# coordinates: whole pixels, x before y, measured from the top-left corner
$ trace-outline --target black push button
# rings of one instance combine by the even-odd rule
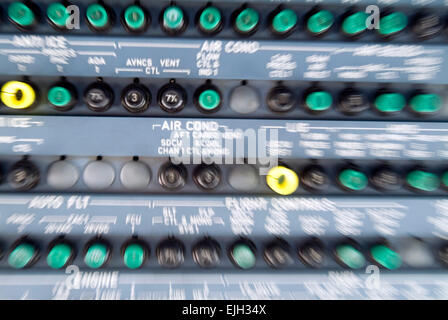
[[[169,268],[177,268],[183,263],[184,259],[184,255],[185,249],[183,245],[179,240],[173,238],[171,239],[167,239],[161,242],[158,246],[156,250],[156,256],[159,264],[164,267]]]
[[[278,269],[286,267],[292,265],[294,260],[291,254],[291,250],[288,244],[283,240],[278,239],[269,243],[265,248],[263,254],[264,259],[269,266],[273,268]]]
[[[269,92],[267,96],[267,104],[272,111],[277,112],[286,112],[291,110],[295,106],[297,102],[297,98],[291,90],[284,86],[279,86],[272,88]]]
[[[163,110],[171,113],[178,112],[183,109],[186,103],[187,97],[186,91],[179,85],[173,82],[164,86],[159,90],[158,95],[158,101],[159,105]]]
[[[160,185],[165,188],[171,190],[176,190],[182,188],[186,183],[187,176],[186,173],[186,169],[180,165],[176,165],[168,163],[161,167],[159,171],[158,178]]]
[[[138,83],[134,83],[129,85],[123,89],[121,97],[122,106],[128,111],[133,113],[137,113],[145,111],[149,107],[151,100],[151,96],[149,90],[144,86]]]
[[[329,181],[328,175],[322,167],[318,165],[312,165],[305,168],[302,173],[301,182],[305,188],[311,191],[321,191],[325,189],[328,185]]]
[[[114,94],[112,88],[104,82],[97,82],[93,83],[86,88],[84,92],[84,101],[89,109],[96,112],[102,112],[108,110],[112,106],[114,99]]]
[[[372,176],[371,174],[370,180],[371,184],[377,189],[381,191],[393,191],[399,189],[402,185],[402,179],[399,173],[391,168],[387,166],[381,166],[373,171]]]
[[[339,94],[339,99],[338,110],[342,113],[348,115],[356,115],[368,109],[369,105],[365,96],[362,92],[356,89],[352,88],[348,88],[344,90]]]
[[[29,190],[35,187],[38,183],[40,178],[39,170],[31,161],[24,159],[26,160],[21,160],[15,163],[12,167],[10,172],[8,176],[8,181],[11,187],[17,190],[23,190],[21,191]]]
[[[205,268],[210,268],[215,267],[219,265],[221,260],[221,249],[219,244],[214,240],[210,238],[205,238],[194,245],[192,251],[192,255],[194,260],[200,267]]]

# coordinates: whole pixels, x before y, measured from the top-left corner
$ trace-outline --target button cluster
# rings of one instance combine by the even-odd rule
[[[417,166],[411,167],[405,171],[401,171],[390,165],[381,165],[371,168],[362,168],[353,164],[348,164],[338,169],[334,172],[335,183],[341,190],[353,193],[365,191],[370,186],[374,189],[381,192],[393,192],[404,187],[412,191],[420,193],[428,193],[433,192],[441,188],[447,190],[448,186],[448,171],[436,172],[422,166]],[[296,171],[286,166],[282,165],[271,168],[266,177],[266,182],[270,189],[276,193],[282,195],[286,195],[293,194],[299,188],[300,182],[306,190],[313,192],[325,192],[329,184],[331,177],[328,170],[317,164],[313,164],[306,167],[299,171]]]
[[[86,164],[81,174],[78,167],[64,157],[50,164],[46,171],[46,182],[51,189],[60,190],[66,190],[71,188],[81,179],[85,186],[90,190],[97,191],[108,189],[114,182],[118,178],[121,184],[125,189],[134,191],[143,190],[148,187],[152,177],[151,169],[145,162],[139,161],[139,157],[134,157],[134,159],[123,164],[117,177],[115,166],[100,156],[95,160]],[[16,190],[24,191],[32,189],[38,185],[40,181],[40,170],[33,162],[26,158],[24,158],[11,166],[7,175],[7,181],[10,187]],[[186,168],[182,165],[175,165],[171,163],[166,163],[159,168],[157,175],[157,179],[159,183],[164,189],[173,191],[181,189],[187,183],[188,173]],[[195,167],[192,173],[192,179],[199,188],[204,191],[212,190],[216,188],[220,185],[222,178],[221,168],[213,164],[208,165],[202,164]]]
[[[418,39],[426,39],[440,34],[444,28],[443,18],[436,13],[423,11],[414,17],[410,17],[400,10],[382,9],[378,28],[373,25],[371,29],[366,22],[369,17],[362,7],[353,7],[342,13],[320,6],[316,6],[312,8],[293,8],[283,5],[278,6],[265,17],[254,7],[244,4],[237,8],[232,9],[228,16],[220,9],[219,5],[207,4],[195,12],[193,21],[190,21],[189,14],[182,5],[172,3],[164,7],[158,12],[150,12],[146,6],[137,2],[121,9],[112,7],[105,1],[93,2],[82,8],[81,12],[89,28],[95,32],[105,32],[120,23],[125,30],[130,33],[142,33],[152,26],[152,19],[158,21],[159,28],[169,35],[174,36],[183,33],[189,25],[195,25],[200,32],[206,35],[214,35],[220,32],[228,19],[235,33],[241,36],[251,36],[262,26],[266,24],[273,35],[284,37],[296,32],[306,33],[311,36],[320,37],[332,29],[349,38],[356,39],[369,32],[375,32],[379,38],[388,39],[407,29]],[[70,3],[63,1],[54,2],[46,6],[39,6],[31,1],[13,1],[7,6],[6,11],[9,21],[22,31],[29,31],[34,29],[43,21],[42,16],[57,31],[71,31],[72,27]]]
[[[300,109],[309,114],[318,116],[324,114],[332,109],[342,115],[351,116],[358,116],[371,109],[379,116],[391,116],[407,111],[409,115],[420,117],[426,117],[437,114],[444,106],[443,96],[428,89],[419,89],[409,90],[405,92],[386,87],[368,91],[360,89],[354,86],[349,86],[336,92],[326,89],[324,85],[313,85],[302,90],[289,87],[281,84],[270,89],[266,94],[266,104],[270,111],[279,115],[284,114],[295,109]],[[177,113],[183,110],[191,99],[196,109],[205,114],[216,113],[224,106],[241,115],[254,113],[262,107],[263,102],[257,89],[243,80],[239,86],[230,89],[227,101],[216,84],[209,80],[195,89],[191,98],[185,88],[172,79],[158,89],[154,99],[148,86],[142,83],[137,79],[122,89],[120,94],[116,94],[111,86],[100,77],[97,81],[88,84],[83,91],[83,101],[90,111],[104,113],[114,105],[116,96],[120,97],[122,107],[130,113],[139,114],[147,111],[154,102],[164,111],[168,113]],[[69,111],[79,103],[77,87],[65,79],[54,82],[50,87],[38,90],[37,86],[29,81],[8,81],[1,88],[0,100],[6,108],[25,110],[37,105],[38,92],[46,92],[46,100],[49,106],[59,111]]]
[[[311,114],[320,114],[333,108],[342,114],[350,116],[357,116],[370,108],[381,115],[393,115],[405,110],[409,110],[412,114],[420,116],[426,116],[436,114],[443,106],[443,98],[438,94],[420,89],[405,93],[386,88],[382,88],[370,93],[360,90],[355,87],[348,87],[340,91],[335,95],[321,86],[316,85],[304,90],[301,101],[293,90],[285,86],[278,86],[271,89],[267,96],[267,103],[270,109],[275,112],[286,112],[291,110],[298,105]]]
[[[360,243],[351,238],[345,238],[338,240],[332,240],[327,244],[317,238],[298,241],[295,246],[281,238],[272,239],[258,246],[251,240],[247,238],[239,238],[228,244],[222,245],[216,240],[208,236],[194,242],[189,251],[180,239],[173,237],[164,238],[156,244],[154,252],[156,265],[169,269],[175,269],[181,267],[189,257],[187,252],[191,252],[191,259],[199,268],[213,268],[225,266],[225,251],[230,262],[238,269],[245,270],[267,266],[274,269],[289,268],[300,265],[311,268],[334,268],[338,265],[345,268],[355,270],[364,268],[369,264],[373,264],[385,269],[392,270],[398,269],[405,265],[412,268],[423,268],[434,265],[434,259],[440,261],[442,265],[448,265],[447,252],[447,246],[441,246],[434,257],[430,246],[418,238],[410,238],[396,247],[385,239],[371,240],[365,240]],[[38,262],[42,255],[45,255],[46,264],[53,269],[62,269],[73,263],[78,263],[77,254],[85,266],[91,269],[99,269],[111,264],[112,257],[116,254],[112,245],[108,240],[101,237],[95,237],[80,247],[64,237],[57,238],[50,243],[44,253],[38,242],[25,236],[12,244],[6,256],[7,262],[10,267],[16,269],[29,268]],[[121,244],[119,251],[121,265],[116,265],[116,260],[113,265],[123,266],[128,269],[138,269],[146,267],[152,253],[150,243],[138,237],[133,237]]]
[[[9,81],[1,87],[0,99],[4,106],[13,109],[26,109],[31,108],[36,105],[37,95],[37,86],[30,82],[20,81]],[[115,93],[111,86],[101,79],[88,85],[83,92],[83,102],[91,111],[98,112],[105,112],[113,105],[115,98]],[[64,79],[53,84],[47,89],[46,100],[50,106],[59,111],[67,111],[73,108],[78,102],[78,95],[76,87],[71,83]],[[139,113],[147,110],[152,101],[152,96],[150,90],[136,79],[133,83],[122,89],[121,96],[121,105],[128,111],[132,113]],[[181,111],[187,103],[187,91],[173,80],[160,88],[157,93],[157,102],[161,109],[170,113],[175,113]],[[219,89],[208,80],[204,85],[200,86],[194,93],[193,98],[194,104],[198,110],[204,113],[211,113],[219,110],[222,104],[222,95]]]
[[[41,184],[46,184],[42,188],[56,191],[75,190],[106,191],[110,190],[158,192],[165,191],[178,192],[192,182],[196,186],[195,192],[203,191],[257,193],[271,193],[285,196],[293,194],[314,193],[331,194],[338,193],[380,194],[384,193],[395,194],[410,194],[414,193],[425,194],[441,194],[448,189],[448,169],[444,166],[429,166],[414,164],[401,164],[391,163],[361,165],[345,161],[331,164],[312,162],[296,165],[287,160],[276,166],[270,168],[264,177],[255,165],[245,164],[223,166],[215,164],[184,165],[166,162],[154,167],[145,160],[135,156],[129,160],[104,159],[100,155],[94,160],[85,160],[82,166],[64,156],[41,169],[42,163],[36,165],[31,158],[26,157],[10,165],[4,179],[11,189],[21,191],[30,190]],[[159,188],[150,184],[154,179]],[[41,171],[45,171],[45,176],[41,178]]]

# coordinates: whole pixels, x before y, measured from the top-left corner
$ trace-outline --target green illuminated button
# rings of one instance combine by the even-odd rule
[[[334,22],[334,18],[333,14],[329,11],[325,10],[321,10],[313,14],[308,18],[307,23],[307,27],[308,31],[314,34],[320,34],[330,29]]]
[[[66,9],[66,6],[61,3],[57,2],[59,3],[53,3],[48,6],[47,11],[47,16],[50,21],[55,25],[60,28],[64,28],[66,27],[66,23],[70,16]]]
[[[438,176],[432,173],[421,170],[414,170],[407,174],[406,180],[409,186],[415,189],[423,191],[428,191],[428,192],[436,190],[439,186],[440,182]]]
[[[357,269],[362,268],[365,264],[366,262],[363,254],[357,249],[351,245],[349,244],[342,244],[344,245],[339,245],[336,249],[336,254],[338,259],[346,266],[352,269]]]
[[[368,15],[364,12],[360,11],[352,14],[351,14],[345,18],[342,24],[342,29],[345,34],[352,36],[359,34],[363,32],[367,29],[366,22]]]
[[[332,104],[333,100],[331,95],[328,92],[324,91],[314,91],[316,92],[312,92],[306,96],[305,101],[306,106],[309,110],[314,111],[324,111],[330,108]]]
[[[105,28],[108,26],[109,22],[109,15],[106,9],[103,5],[99,4],[91,4],[87,9],[87,19],[90,24],[95,28],[100,29]]]
[[[406,15],[401,12],[394,12],[389,14],[382,17],[381,16],[380,22],[380,26],[378,30],[379,34],[386,36],[394,34],[399,32],[406,28],[408,21],[408,19]]]
[[[27,267],[32,261],[36,255],[36,249],[32,244],[28,243],[22,243],[15,247],[13,251],[10,254],[8,258],[8,262],[10,266],[16,269],[19,269]]]
[[[163,14],[163,27],[168,30],[177,30],[182,28],[185,22],[184,19],[184,15],[183,11],[180,7],[176,6],[170,6],[165,9],[165,10]]]
[[[59,243],[52,247],[50,251],[47,256],[47,263],[50,267],[54,269],[58,269],[62,268],[67,265],[67,264],[72,256],[73,252],[71,246],[67,244],[63,243]]]
[[[253,250],[246,244],[236,244],[232,249],[231,253],[234,263],[239,267],[243,269],[249,269],[253,267],[254,267],[256,260],[255,254]]]
[[[409,104],[410,104],[411,109],[415,112],[425,114],[433,113],[438,111],[441,107],[442,103],[440,96],[436,94],[422,93],[423,94],[418,94],[413,97],[412,98]]]
[[[84,260],[87,266],[94,269],[102,267],[107,261],[109,256],[109,252],[108,248],[105,244],[101,243],[94,243],[88,248],[84,258]]]
[[[442,175],[441,181],[442,179],[442,183],[446,189],[447,188],[448,188],[448,171],[446,172]]]
[[[124,251],[123,257],[124,263],[128,268],[132,269],[136,269],[141,267],[142,266],[145,259],[146,252],[142,245],[135,243],[128,245]]]
[[[353,169],[345,169],[339,173],[339,181],[341,185],[350,190],[357,191],[363,190],[367,186],[368,182],[368,178],[367,177],[363,172]]]
[[[406,101],[403,95],[399,93],[383,93],[381,94],[380,94],[375,98],[374,105],[377,110],[380,111],[384,113],[392,113],[401,111],[406,105]]]
[[[402,262],[399,254],[387,246],[383,245],[374,245],[370,250],[371,255],[374,260],[380,265],[385,268],[392,270],[396,269],[400,267]]]
[[[251,8],[247,8],[240,11],[235,20],[235,27],[238,32],[243,33],[249,33],[255,30],[258,25],[259,21],[259,16],[258,12]]]
[[[126,25],[128,28],[134,30],[138,30],[144,28],[146,24],[146,15],[142,7],[141,7],[137,5],[131,5],[125,9],[123,17]]]
[[[216,91],[212,89],[207,89],[200,93],[199,97],[198,98],[199,107],[205,110],[210,111],[216,108],[220,105],[221,99],[220,94]]]
[[[284,9],[279,12],[273,17],[272,24],[272,29],[277,33],[282,34],[286,33],[290,31],[294,28],[297,23],[298,19],[296,13],[292,10],[288,9]]]
[[[199,26],[202,31],[211,33],[215,31],[221,26],[222,22],[222,18],[220,10],[215,7],[211,6],[207,6],[201,13],[199,19]]]
[[[61,86],[56,86],[51,88],[48,92],[47,96],[49,103],[57,107],[62,107],[62,108],[70,104],[72,100],[72,95],[70,91],[68,89]]]
[[[8,15],[11,20],[18,25],[24,27],[29,27],[34,24],[35,20],[35,15],[33,11],[29,6],[24,3],[20,2],[14,2],[9,5],[8,10]]]

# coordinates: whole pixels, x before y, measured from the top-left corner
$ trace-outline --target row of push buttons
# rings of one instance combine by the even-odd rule
[[[8,7],[7,12],[10,21],[22,30],[30,30],[38,24],[40,15],[39,7],[31,1],[14,1]],[[296,11],[280,5],[268,15],[268,25],[273,34],[279,36],[285,36],[290,34],[297,28],[299,17]],[[261,15],[255,8],[244,5],[232,12],[230,19],[234,30],[241,35],[248,36],[255,33],[261,24]],[[116,12],[104,2],[100,1],[87,6],[85,17],[89,27],[93,30],[99,32],[108,30],[114,25]],[[306,13],[304,18],[305,31],[314,36],[320,36],[326,33],[338,20],[332,12],[320,7],[315,7]],[[159,16],[160,27],[169,35],[175,35],[184,31],[189,23],[188,16],[183,8],[175,4],[171,4],[163,9]],[[138,2],[127,7],[120,14],[122,24],[128,32],[144,32],[149,27],[151,20],[150,12]],[[218,7],[212,4],[207,4],[198,11],[195,18],[198,29],[204,34],[211,35],[218,33],[222,30],[224,23],[224,15]],[[344,13],[340,18],[340,29],[343,34],[349,37],[357,37],[369,30],[367,23],[369,16],[364,10],[352,8]],[[373,28],[382,37],[390,37],[406,29],[410,23],[407,15],[401,11],[385,10],[379,19],[379,28]],[[438,15],[430,13],[421,13],[412,19],[411,24],[413,32],[420,38],[427,38],[438,34],[443,28],[443,21]],[[46,13],[47,20],[56,30],[67,30],[71,15],[70,3],[64,2],[55,2],[46,7]]]
[[[331,251],[327,250],[324,245],[319,239],[314,238],[301,243],[298,247],[295,254],[304,265],[313,268],[323,267],[326,263],[328,251],[332,252],[333,259],[341,266],[351,269],[360,269],[366,266],[368,260],[385,269],[394,270],[400,268],[404,262],[411,267],[417,268],[430,267],[434,265],[435,260],[427,244],[418,239],[410,238],[401,247],[401,252],[392,246],[384,239],[363,246],[354,240],[349,238],[336,242]],[[210,268],[217,267],[222,264],[222,251],[221,246],[214,238],[206,237],[193,244],[191,252],[194,262],[202,268]],[[7,260],[10,267],[17,269],[29,268],[39,260],[39,249],[37,244],[29,238],[22,238],[12,245]],[[185,259],[185,245],[177,238],[172,237],[164,239],[156,246],[156,258],[159,265],[166,268],[176,268],[181,266]],[[245,270],[255,268],[257,261],[257,247],[252,241],[246,238],[240,238],[232,243],[228,248],[227,253],[230,260],[237,268]],[[278,269],[291,266],[294,262],[293,250],[287,241],[278,238],[267,243],[262,250],[262,255],[268,266]],[[134,237],[124,243],[120,249],[123,265],[130,269],[138,269],[144,267],[150,256],[150,247],[146,242],[138,238]],[[93,269],[105,267],[111,259],[112,253],[112,248],[109,242],[101,238],[95,238],[86,243],[83,250],[83,260],[86,266]],[[63,238],[58,238],[49,245],[46,258],[47,265],[54,269],[60,269],[72,264],[76,256],[75,246],[69,241]],[[444,245],[437,252],[437,259],[445,265],[448,263],[448,246]]]
[[[436,169],[429,169],[423,166],[413,166],[404,172],[395,167],[388,164],[378,165],[372,168],[362,168],[352,163],[334,169],[336,184],[344,192],[361,192],[367,189],[370,184],[377,191],[393,193],[405,187],[412,192],[427,193],[436,192],[440,188],[448,191],[448,170]],[[306,191],[326,193],[332,179],[325,167],[316,163],[307,165],[299,170],[294,170],[283,164],[270,168],[265,178],[267,186],[274,192],[281,195],[289,195],[295,193],[301,183]],[[85,166],[82,173],[82,181],[88,189],[96,191],[106,190],[111,187],[116,178],[115,167],[108,161],[99,156],[96,160],[88,162]],[[133,160],[122,163],[119,175],[121,186],[128,190],[139,191],[145,191],[151,181],[151,170],[147,163],[135,156]],[[56,190],[67,190],[75,186],[81,176],[78,167],[63,156],[61,159],[51,163],[46,171],[46,181],[49,187]],[[40,180],[40,170],[33,162],[26,158],[12,164],[6,179],[13,189],[22,191],[29,190],[37,186]],[[228,184],[235,190],[242,192],[255,192],[259,190],[261,179],[260,173],[254,166],[247,164],[232,166],[226,175]],[[166,162],[158,169],[157,178],[158,184],[168,191],[179,191],[188,183],[188,169],[183,165],[179,165]],[[213,191],[222,183],[223,175],[220,166],[213,164],[201,164],[194,167],[192,171],[192,179],[197,187],[202,191]]]
[[[371,108],[381,115],[392,115],[407,109],[414,115],[421,116],[427,116],[435,114],[443,108],[443,100],[441,96],[435,93],[420,89],[410,92],[407,99],[404,94],[384,87],[376,91],[372,102],[369,102],[366,93],[353,87],[349,87],[339,92],[335,102],[332,94],[322,86],[314,85],[304,91],[300,102],[296,93],[285,85],[280,85],[273,88],[267,93],[266,102],[269,108],[275,113],[285,113],[292,110],[299,104],[308,113],[316,115],[328,111],[333,108],[345,115],[354,116],[362,113]],[[2,86],[0,98],[4,105],[13,109],[27,109],[36,105],[37,90],[32,83],[20,81],[9,81]],[[152,98],[151,91],[136,78],[133,83],[126,86],[121,93],[121,105],[128,111],[132,113],[140,113],[145,111],[149,108]],[[110,85],[100,79],[86,87],[83,94],[84,102],[90,110],[97,112],[107,111],[113,105],[115,94]],[[259,109],[262,103],[258,93],[253,87],[244,82],[231,91],[228,104],[233,111],[240,114],[250,114]],[[78,103],[78,94],[75,86],[64,79],[53,84],[47,91],[47,103],[58,111],[66,111],[72,109]],[[187,92],[182,86],[172,80],[157,91],[157,102],[161,109],[170,113],[177,113],[184,109],[187,102]],[[195,90],[193,97],[193,102],[197,109],[204,113],[213,113],[218,111],[223,104],[223,96],[220,90],[209,80]]]
[[[362,169],[355,165],[347,165],[338,171],[336,179],[337,185],[343,190],[349,192],[359,192],[365,190],[370,185],[377,190],[384,192],[394,192],[405,186],[410,190],[421,193],[425,193],[434,192],[442,186],[445,190],[448,190],[448,171],[444,171],[439,175],[423,167],[415,167],[408,171],[404,178],[399,171],[388,165],[382,165],[375,167],[369,175]],[[287,195],[294,193],[299,186],[299,181],[301,181],[305,188],[312,191],[324,192],[328,187],[330,179],[325,169],[319,165],[310,165],[304,169],[299,173],[286,166],[279,166],[271,168],[266,177],[267,184],[276,194]]]

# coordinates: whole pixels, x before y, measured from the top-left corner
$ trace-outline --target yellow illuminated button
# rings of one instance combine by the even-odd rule
[[[31,106],[35,102],[36,98],[36,93],[32,86],[24,82],[16,81],[9,81],[3,85],[0,91],[0,98],[3,103],[8,107],[14,109],[25,109]]]
[[[266,181],[269,187],[275,192],[282,195],[287,195],[291,194],[296,191],[299,185],[299,179],[296,173],[292,170],[283,166],[278,166],[270,169],[266,177]]]

